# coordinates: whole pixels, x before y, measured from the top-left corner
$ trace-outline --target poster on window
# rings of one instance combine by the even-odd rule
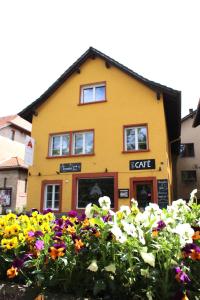
[[[25,154],[24,161],[26,165],[31,166],[33,165],[33,160],[34,150],[34,146],[35,142],[34,139],[29,136],[26,136],[25,145]]]
[[[10,188],[0,188],[0,205],[5,206],[9,206],[11,205],[11,201],[12,189]]]

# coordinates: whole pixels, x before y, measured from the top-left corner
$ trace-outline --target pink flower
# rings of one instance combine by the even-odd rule
[[[36,249],[40,251],[44,249],[44,241],[41,240],[37,240],[35,244]]]

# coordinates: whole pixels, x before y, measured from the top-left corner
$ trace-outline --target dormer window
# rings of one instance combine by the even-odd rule
[[[97,84],[87,85],[81,86],[81,95],[80,104],[86,104],[91,103],[102,102],[106,101],[106,87],[105,83],[99,83]]]

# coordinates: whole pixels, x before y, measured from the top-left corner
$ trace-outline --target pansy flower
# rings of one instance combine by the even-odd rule
[[[18,274],[18,269],[17,268],[12,266],[11,268],[7,270],[7,276],[10,280],[11,279],[17,276]]]

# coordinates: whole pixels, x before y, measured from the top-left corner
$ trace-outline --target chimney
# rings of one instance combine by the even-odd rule
[[[191,107],[189,110],[189,114],[192,114],[193,113],[193,109]]]

